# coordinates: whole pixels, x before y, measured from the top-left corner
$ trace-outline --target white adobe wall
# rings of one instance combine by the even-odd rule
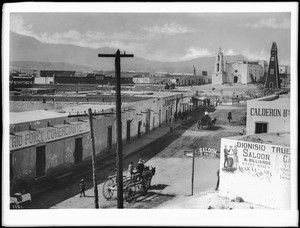
[[[34,82],[36,84],[49,84],[54,82],[54,78],[52,77],[35,77]]]
[[[268,133],[275,132],[283,131],[288,132],[290,131],[290,102],[288,98],[282,98],[272,101],[260,101],[257,99],[247,101],[247,119],[246,128],[249,135],[255,134],[255,122],[264,122],[268,123]]]
[[[217,84],[222,85],[224,81],[224,78],[222,73],[213,73],[212,76],[212,84]]]

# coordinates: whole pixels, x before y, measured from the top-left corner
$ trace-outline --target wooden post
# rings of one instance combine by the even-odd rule
[[[92,143],[92,164],[93,178],[94,196],[94,200],[95,208],[99,208],[98,197],[97,179],[96,174],[95,154],[95,145],[94,141],[93,124],[92,112],[91,108],[88,109],[90,124],[91,139]]]
[[[134,57],[133,54],[126,54],[124,51],[124,54],[120,54],[120,50],[117,50],[116,54],[98,54],[98,57],[114,57],[115,59],[115,75],[116,83],[115,81],[116,95],[116,108],[117,130],[117,157],[116,161],[117,171],[117,208],[123,209],[123,168],[122,164],[123,160],[122,155],[122,137],[121,106],[121,73],[120,58],[123,57]]]
[[[195,150],[193,150],[192,163],[192,171],[191,186],[191,195],[193,195],[194,185],[194,170],[195,156]]]
[[[116,109],[117,129],[117,133],[116,131],[117,137],[117,163],[116,161],[117,169],[117,204],[118,208],[123,208],[123,177],[122,156],[122,133],[121,112],[121,86],[120,79],[121,75],[120,68],[120,52],[119,49],[116,53],[115,58],[115,76],[116,82],[115,80],[116,96]]]

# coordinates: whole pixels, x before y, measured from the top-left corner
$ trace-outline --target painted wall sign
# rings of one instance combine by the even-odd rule
[[[223,150],[224,161],[223,165],[222,170],[228,172],[239,172],[257,178],[266,179],[271,182],[271,177],[274,175],[273,168],[281,165],[279,172],[279,177],[285,179],[289,179],[290,167],[290,148],[265,144],[260,144],[251,142],[247,142],[237,141],[236,143],[227,145],[225,143]]]
[[[80,134],[90,132],[89,123],[83,122],[72,122],[72,123],[60,125],[56,125],[52,127],[48,127],[35,130],[20,132],[13,134],[15,135],[10,135],[10,150],[14,150],[32,146],[42,142],[48,142],[69,137]]]
[[[286,209],[290,207],[290,170],[291,166],[290,153],[290,148],[271,144],[251,142],[223,138],[221,142],[220,169],[221,170],[220,175],[222,181],[220,183],[220,195],[227,196],[238,195],[248,201],[276,208]]]
[[[262,116],[279,117],[286,117],[290,116],[290,110],[288,109],[280,109],[262,108],[250,108],[250,115],[253,116]]]

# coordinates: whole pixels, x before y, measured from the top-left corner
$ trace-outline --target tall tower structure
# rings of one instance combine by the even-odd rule
[[[266,88],[273,89],[280,88],[279,69],[278,62],[278,58],[277,56],[278,52],[276,42],[274,42],[272,43],[270,59],[269,63],[269,67],[267,76],[265,80],[265,84],[264,87]]]
[[[225,75],[224,66],[224,59],[223,54],[221,48],[219,48],[219,51],[216,57],[216,59],[214,67],[214,71],[212,75],[212,84],[224,84],[226,80],[225,79],[226,73]]]

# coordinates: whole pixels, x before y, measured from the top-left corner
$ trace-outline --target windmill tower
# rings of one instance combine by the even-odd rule
[[[212,75],[212,84],[224,84],[225,82],[225,77],[226,75],[224,69],[224,58],[221,47],[220,49],[219,47],[219,51],[216,57],[216,59],[214,67],[214,71]]]
[[[267,88],[272,89],[276,89],[280,88],[279,71],[278,61],[277,52],[278,51],[277,47],[276,42],[273,42],[272,45],[271,50],[271,54],[269,63],[269,67],[267,76],[265,80],[265,84],[264,87]]]

